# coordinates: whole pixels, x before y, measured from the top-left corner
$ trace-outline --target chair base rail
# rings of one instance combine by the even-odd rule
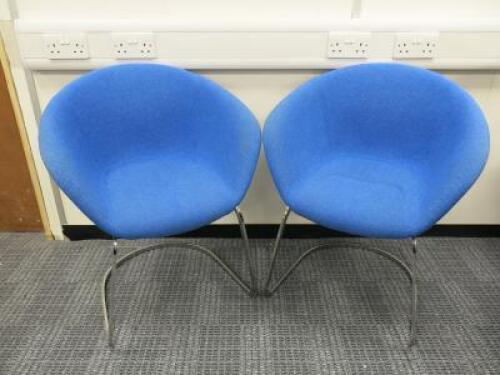
[[[108,294],[108,283],[113,273],[120,267],[127,262],[141,254],[159,249],[175,249],[182,248],[194,250],[205,254],[218,264],[226,274],[230,276],[236,283],[248,296],[258,296],[257,281],[255,274],[255,263],[256,259],[255,248],[251,257],[250,252],[250,246],[243,214],[238,206],[233,209],[239,224],[240,232],[244,245],[244,256],[247,264],[250,277],[250,286],[225,262],[214,252],[205,246],[194,243],[173,242],[156,244],[140,248],[125,255],[117,260],[116,258],[118,245],[115,238],[113,242],[113,255],[114,263],[106,272],[103,279],[101,287],[102,293],[102,303],[104,319],[104,327],[107,334],[108,346],[114,347],[113,335],[116,326],[110,316],[110,310]]]
[[[412,242],[413,264],[411,268],[402,260],[387,251],[373,247],[355,245],[351,242],[347,241],[336,242],[335,244],[322,244],[316,245],[308,249],[298,257],[294,263],[288,267],[275,284],[271,287],[271,281],[279,249],[279,245],[284,233],[286,222],[291,211],[289,207],[287,207],[283,216],[273,247],[273,252],[264,290],[261,294],[269,297],[275,294],[279,288],[297,268],[301,263],[305,259],[310,255],[321,250],[340,248],[344,249],[347,248],[363,250],[372,252],[382,256],[399,266],[406,274],[411,284],[411,289],[412,295],[411,299],[410,322],[410,334],[408,342],[408,347],[413,346],[416,342],[417,318],[417,310],[418,296],[416,270],[416,265],[417,243],[416,239],[412,237]]]
[[[108,284],[113,273],[124,264],[134,258],[144,253],[159,249],[177,249],[181,248],[194,250],[205,254],[218,264],[226,274],[230,276],[245,293],[250,296],[256,296],[257,294],[256,290],[245,282],[241,277],[237,275],[233,269],[211,250],[204,246],[193,243],[160,243],[135,250],[118,259],[106,272],[101,285],[103,314],[104,318],[104,327],[107,334],[108,344],[111,348],[114,346],[113,336],[115,327],[114,321],[111,319],[109,311],[110,311],[109,298],[108,292],[109,292]]]
[[[412,295],[411,299],[409,348],[416,343],[417,321],[417,310],[418,296],[416,270],[417,240],[412,238],[413,252],[413,263],[411,267],[401,259],[390,253],[381,249],[354,244],[350,241],[344,241],[332,243],[327,243],[316,245],[308,249],[294,261],[271,287],[271,282],[281,239],[284,233],[286,222],[291,211],[288,206],[282,219],[273,247],[273,252],[264,289],[259,289],[255,273],[256,251],[250,256],[250,247],[243,217],[238,208],[234,210],[240,224],[240,231],[245,247],[245,259],[247,263],[250,276],[250,284],[246,283],[231,267],[212,250],[202,245],[195,243],[174,242],[160,243],[140,248],[116,259],[117,249],[117,241],[113,242],[114,263],[105,273],[101,284],[104,325],[107,336],[108,345],[113,348],[115,325],[110,315],[109,293],[109,282],[114,272],[127,262],[141,254],[159,249],[177,249],[181,248],[194,250],[206,255],[219,265],[224,272],[233,279],[238,286],[248,295],[252,297],[260,296],[269,297],[275,294],[279,288],[307,257],[316,252],[322,250],[340,248],[347,248],[364,250],[372,252],[382,256],[399,266],[410,280]]]

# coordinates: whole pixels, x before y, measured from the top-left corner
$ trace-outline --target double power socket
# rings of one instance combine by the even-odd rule
[[[365,59],[370,57],[370,51],[372,47],[372,35],[368,32],[349,33],[339,32],[330,32],[328,38],[327,57],[333,59]],[[392,47],[392,57],[395,59],[431,59],[435,57],[438,45],[438,33],[399,33],[395,35]]]
[[[113,57],[117,59],[152,59],[157,57],[156,41],[153,33],[113,33],[111,36],[111,43],[110,48]],[[71,34],[67,35],[57,34],[45,34],[44,39],[46,56],[50,59],[87,59],[90,57],[87,38],[85,34]]]

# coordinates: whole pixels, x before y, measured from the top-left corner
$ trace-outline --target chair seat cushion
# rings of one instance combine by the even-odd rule
[[[425,210],[426,191],[424,184],[425,179],[418,167],[410,164],[396,161],[377,160],[366,157],[337,156],[333,160],[323,163],[320,168],[305,175],[295,186],[291,187],[287,202],[295,212],[323,226],[352,234],[364,236],[394,238],[403,238],[419,234],[434,224],[435,217]]]
[[[97,224],[109,233],[118,238],[131,238],[165,236],[179,234],[208,224],[233,210],[241,198],[236,192],[232,191],[226,183],[210,168],[197,161],[190,160],[184,156],[158,156],[127,162],[110,169],[103,178],[104,188],[101,190],[107,194],[107,203],[105,208],[92,218]]]

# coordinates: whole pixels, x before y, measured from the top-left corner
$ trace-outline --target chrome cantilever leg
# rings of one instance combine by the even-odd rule
[[[113,273],[125,263],[139,255],[153,250],[160,249],[186,248],[200,252],[208,256],[218,264],[236,283],[244,292],[251,296],[257,295],[254,288],[255,276],[253,267],[250,261],[250,256],[246,254],[252,285],[250,287],[238,274],[217,255],[211,250],[201,245],[193,243],[179,243],[167,243],[152,245],[135,250],[118,259],[115,257],[113,264],[106,272],[103,278],[101,289],[102,297],[102,303],[104,319],[104,327],[107,334],[108,344],[112,348],[114,345],[113,335],[115,326],[113,321],[110,316],[109,312],[110,308],[108,294],[108,283]],[[239,220],[241,232],[245,245],[245,252],[249,251],[250,247],[248,242],[248,238],[242,214],[239,208],[235,208],[235,213]],[[116,255],[117,249],[117,243],[114,239],[113,246],[113,254]]]
[[[412,237],[412,248],[413,258],[411,283],[412,289],[412,300],[410,328],[410,336],[409,347],[413,346],[416,342],[417,326],[417,319],[418,313],[417,309],[418,301],[417,276],[417,239]]]
[[[250,246],[248,236],[244,219],[243,215],[239,207],[236,207],[234,211],[239,223],[240,230],[241,236],[243,240],[245,248],[245,253],[246,261],[248,265],[248,268],[250,276],[250,286],[252,290],[253,296],[258,294],[257,290],[256,267],[255,263],[256,259],[255,249],[253,252],[251,257],[250,254]]]
[[[118,252],[118,244],[117,239],[113,238],[113,246],[112,250],[113,254],[113,263],[111,267],[108,271],[106,275],[107,275],[104,282],[103,300],[104,314],[104,319],[105,331],[107,332],[108,346],[112,347],[113,345],[114,322],[111,318],[108,313],[108,307],[106,295],[106,285],[108,280],[118,267],[118,262],[117,258]]]
[[[276,239],[274,242],[272,256],[270,263],[269,269],[264,288],[263,294],[267,296],[271,296],[275,290],[269,290],[269,287],[274,269],[277,256],[281,239],[283,235],[287,220],[289,216],[290,212],[290,208],[287,206],[283,215],[278,231]]]
[[[370,251],[380,255],[390,260],[399,266],[405,272],[411,283],[412,293],[410,317],[410,336],[408,344],[409,348],[416,343],[417,312],[417,294],[416,271],[416,249],[417,243],[415,238],[412,238],[413,249],[413,262],[412,269],[400,259],[393,255],[383,250],[372,247],[365,247],[355,246],[347,241],[334,244],[339,248],[352,248]],[[283,216],[273,247],[273,253],[267,278],[266,285],[266,296],[272,296],[306,257],[315,252],[321,250],[332,249],[333,244],[322,244],[314,246],[306,250],[283,274],[274,285],[273,287],[269,287],[271,283],[272,275],[279,248],[280,243],[290,211],[289,207],[287,207]]]

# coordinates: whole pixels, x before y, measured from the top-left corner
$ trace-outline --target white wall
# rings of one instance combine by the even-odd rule
[[[368,18],[378,17],[387,19],[396,18],[414,19],[417,17],[442,19],[442,17],[451,18],[487,18],[500,16],[500,2],[496,0],[310,0],[184,0],[45,0],[12,0],[16,2],[18,15],[22,18],[65,19],[99,18],[103,19],[152,18],[193,21],[214,18],[222,21],[235,19],[244,20],[251,18],[277,20],[282,19],[302,21],[306,19],[320,19],[327,20],[350,17],[352,4],[361,3],[361,16]]]
[[[0,21],[6,20],[10,20],[11,18],[11,14],[9,4],[6,0],[2,1],[0,1]]]
[[[477,18],[500,17],[500,1],[496,0],[363,0],[362,16],[368,18],[387,18],[412,19],[419,18],[426,19]]]
[[[17,0],[17,14],[24,19],[88,19],[101,18],[167,19],[181,22],[186,21],[193,22],[210,20],[223,23],[241,20],[248,23],[254,20],[283,20],[297,22],[308,20],[328,21],[334,19],[350,19],[352,7],[358,0],[313,0],[309,1],[263,0],[244,1],[228,0],[207,1],[183,0],[145,0],[141,1],[123,0],[100,1],[96,0],[77,1],[47,0]],[[447,75],[468,90],[478,101],[485,112],[490,124],[492,139],[490,160],[484,173],[476,185],[442,222],[451,223],[500,224],[500,154],[500,71],[447,71]],[[252,109],[262,123],[275,104],[295,87],[320,72],[299,70],[245,71],[212,70],[199,72],[221,84],[236,95]],[[428,20],[433,18],[439,20],[453,18],[483,18],[500,17],[500,0],[418,0],[363,0],[361,4],[361,17],[368,20],[397,19]],[[256,177],[243,204],[244,212],[249,223],[278,223],[282,210],[282,205],[275,191],[264,161],[261,160]],[[45,71],[33,73],[34,85],[42,109],[53,94],[66,83],[79,76],[79,72]],[[87,223],[87,219],[67,200],[63,198],[62,206],[64,210],[63,223],[76,224]],[[222,222],[235,222],[233,218],[224,218]],[[303,222],[301,218],[292,218],[292,222]]]
[[[302,20],[306,18],[316,18],[328,19],[332,17],[344,18],[349,16],[351,0],[308,0],[306,4],[303,0],[143,0],[139,1],[131,0],[37,0],[18,0],[18,13],[20,18],[65,19],[80,19],[89,18],[112,19],[117,18],[122,19],[132,18],[136,19],[153,18],[165,20],[205,21],[209,19],[216,19],[221,21],[246,20],[250,17],[255,16],[272,20],[287,19]]]

